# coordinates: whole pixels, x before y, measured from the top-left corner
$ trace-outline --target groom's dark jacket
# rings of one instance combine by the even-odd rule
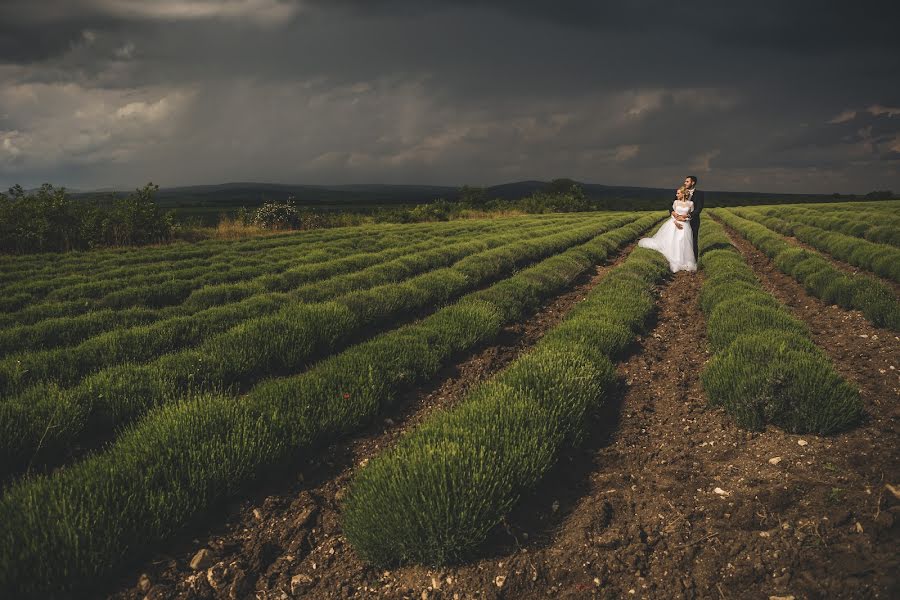
[[[703,191],[694,189],[691,199],[694,205],[691,221],[692,226],[699,222],[700,214],[704,206],[705,196]]]

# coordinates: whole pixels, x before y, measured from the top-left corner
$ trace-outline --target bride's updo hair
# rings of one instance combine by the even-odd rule
[[[682,185],[677,189],[676,194],[676,199],[682,201],[685,199],[687,189],[686,186]]]

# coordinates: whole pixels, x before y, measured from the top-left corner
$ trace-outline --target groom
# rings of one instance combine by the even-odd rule
[[[693,249],[695,260],[699,260],[698,251],[698,244],[700,221],[700,214],[704,206],[705,199],[704,192],[696,190],[697,176],[690,175],[685,178],[684,185],[687,191],[687,196],[686,200],[692,200],[694,204],[692,215],[690,221],[690,225],[692,232]],[[684,225],[676,222],[676,226],[680,229]],[[677,219],[675,212],[673,210],[671,215]]]

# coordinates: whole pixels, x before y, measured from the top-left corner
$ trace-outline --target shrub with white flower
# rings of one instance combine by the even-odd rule
[[[254,223],[263,228],[276,230],[285,229],[294,229],[298,227],[300,214],[298,209],[294,203],[293,197],[291,197],[285,202],[281,203],[273,201],[266,202],[257,209],[254,215]]]

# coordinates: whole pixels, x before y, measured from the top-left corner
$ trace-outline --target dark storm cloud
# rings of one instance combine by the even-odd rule
[[[0,92],[0,180],[33,179],[58,173],[83,186],[134,183],[150,178],[169,184],[242,178],[318,182],[373,181],[488,184],[512,179],[563,176],[617,184],[668,185],[686,169],[697,170],[711,187],[797,191],[864,191],[878,187],[900,187],[900,130],[899,37],[891,30],[900,13],[893,3],[857,2],[830,9],[825,3],[764,1],[739,7],[719,2],[575,2],[396,0],[222,0],[84,0],[0,4],[0,72],[6,88]]]
[[[723,7],[721,0],[697,0],[686,2],[670,2],[655,0],[633,0],[626,2],[598,2],[594,0],[408,0],[314,0],[315,4],[340,6],[372,14],[394,15],[441,10],[462,6],[496,9],[517,16],[527,16],[539,20],[600,31],[637,33],[670,34],[666,39],[674,44],[682,33],[691,32],[702,38],[718,42],[764,47],[788,48],[803,52],[842,48],[861,44],[881,48],[900,48],[900,39],[895,35],[900,9],[895,2],[869,1],[839,3],[816,0],[761,0]]]

